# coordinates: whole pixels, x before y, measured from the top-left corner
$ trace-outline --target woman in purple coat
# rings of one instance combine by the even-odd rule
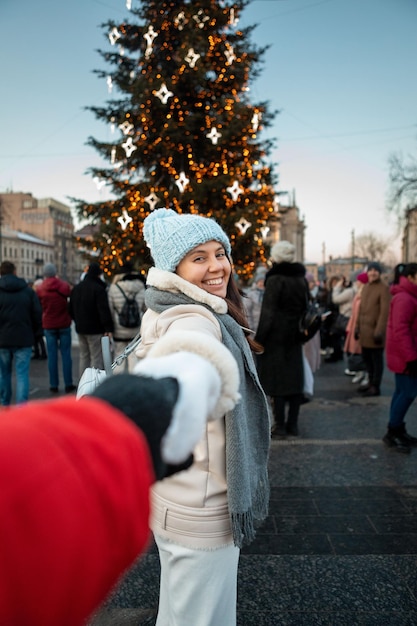
[[[386,354],[388,368],[395,373],[395,389],[391,400],[390,415],[387,434],[382,438],[385,444],[401,452],[409,453],[412,446],[417,446],[417,438],[410,435],[406,432],[404,419],[407,412],[417,395],[417,263],[409,263],[404,269],[398,283],[391,286],[392,297],[387,325]]]

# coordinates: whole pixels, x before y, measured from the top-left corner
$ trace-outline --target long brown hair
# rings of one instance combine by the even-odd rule
[[[233,276],[231,273],[227,287],[226,300],[228,307],[228,313],[239,325],[245,329],[248,329],[248,322],[244,308],[242,296]],[[262,346],[251,337],[249,333],[244,330],[246,338],[251,348],[255,353],[259,353],[263,350]]]

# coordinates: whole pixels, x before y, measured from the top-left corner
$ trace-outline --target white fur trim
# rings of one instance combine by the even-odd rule
[[[185,280],[173,272],[170,272],[153,267],[150,267],[147,277],[147,286],[152,286],[165,291],[170,291],[174,293],[182,293],[199,303],[205,304],[211,307],[216,313],[221,314],[227,313],[227,304],[224,299],[210,293]]]
[[[156,342],[147,354],[147,357],[154,358],[164,356],[176,352],[184,351],[193,353],[199,355],[207,360],[216,368],[220,375],[221,381],[221,392],[220,397],[213,411],[212,418],[215,419],[221,417],[227,412],[233,409],[240,398],[239,389],[239,375],[237,363],[228,349],[219,341],[211,337],[195,331],[173,331],[166,334]]]

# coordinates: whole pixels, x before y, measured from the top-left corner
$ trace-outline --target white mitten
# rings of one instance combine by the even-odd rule
[[[182,351],[155,358],[145,358],[136,365],[133,374],[155,378],[173,377],[178,381],[180,390],[178,399],[174,408],[172,420],[163,438],[161,446],[161,452],[163,460],[168,463],[177,463],[188,458],[190,452],[202,437],[207,422],[211,417],[221,392],[221,378],[216,368],[207,360],[193,353]]]

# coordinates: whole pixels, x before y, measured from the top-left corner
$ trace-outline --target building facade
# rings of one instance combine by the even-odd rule
[[[1,252],[3,260],[10,260],[16,264],[18,274],[28,280],[33,280],[33,276],[41,275],[44,262],[52,262],[56,265],[59,276],[65,280],[74,283],[78,281],[83,264],[75,243],[73,222],[70,207],[51,198],[39,199],[34,198],[31,193],[0,193],[1,241]],[[10,259],[10,251],[17,255]]]

